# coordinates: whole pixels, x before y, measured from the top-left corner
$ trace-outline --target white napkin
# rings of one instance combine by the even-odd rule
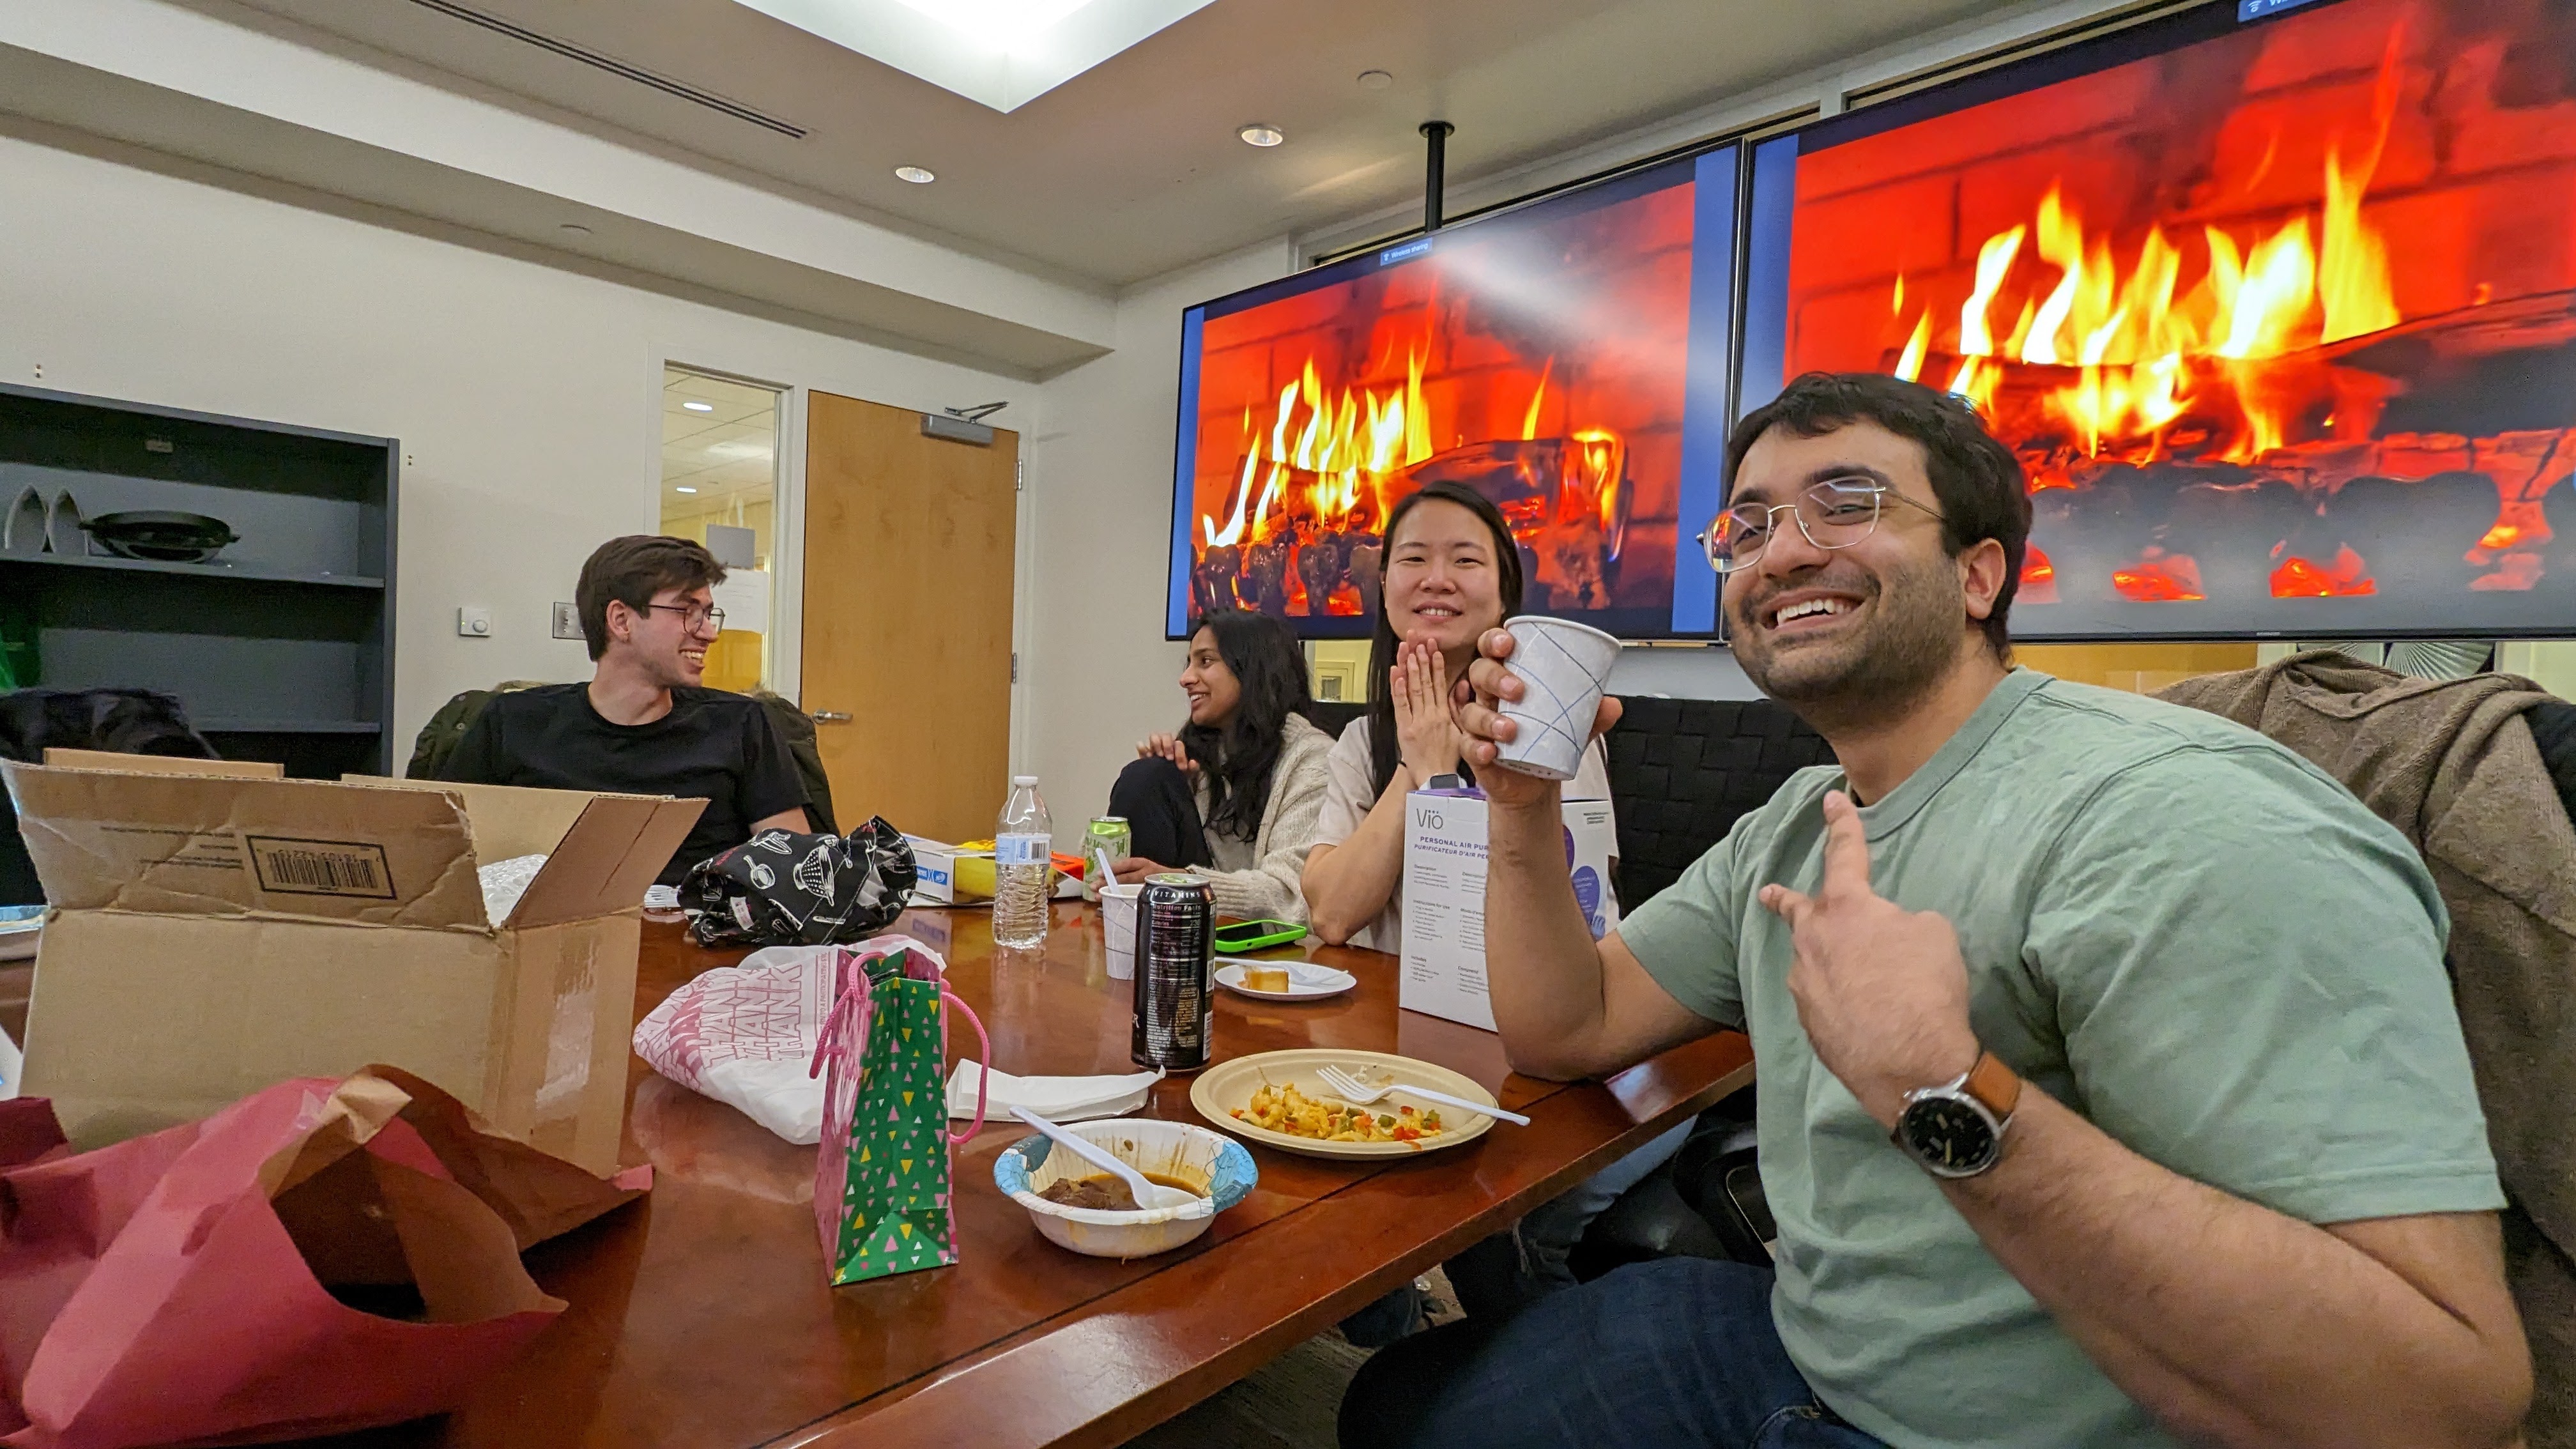
[[[1018,1077],[998,1071],[988,1071],[971,1059],[960,1059],[947,1085],[948,1112],[951,1118],[971,1119],[975,1113],[979,1075],[985,1083],[987,1120],[1008,1119],[1013,1106],[1025,1107],[1034,1113],[1060,1123],[1123,1115],[1139,1108],[1163,1073],[1158,1071],[1121,1076],[1066,1077],[1062,1076]]]

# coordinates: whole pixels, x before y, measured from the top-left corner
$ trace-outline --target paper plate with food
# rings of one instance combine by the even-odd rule
[[[1215,958],[1214,980],[1221,986],[1245,996],[1275,1001],[1302,1001],[1336,997],[1351,990],[1358,984],[1355,974],[1308,961],[1267,961]]]
[[[1415,1097],[1404,1087],[1416,1086],[1491,1107],[1500,1105],[1483,1085],[1459,1073],[1413,1058],[1349,1049],[1308,1048],[1258,1054],[1218,1063],[1197,1075],[1190,1094],[1194,1109],[1211,1122],[1249,1141],[1307,1155],[1331,1157],[1409,1156],[1470,1142],[1492,1128],[1494,1117]],[[1334,1066],[1372,1085],[1390,1081],[1400,1084],[1370,1104],[1355,1104],[1328,1089],[1320,1072]]]

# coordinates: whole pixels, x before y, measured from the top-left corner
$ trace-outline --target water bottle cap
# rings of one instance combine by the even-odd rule
[[[1026,788],[1035,787],[1038,783],[1038,778],[1033,775],[1019,775],[1013,777],[1012,782],[1015,788]]]

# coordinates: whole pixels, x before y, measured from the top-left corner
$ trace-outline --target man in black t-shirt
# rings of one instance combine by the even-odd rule
[[[770,827],[809,832],[805,791],[789,752],[757,700],[701,686],[707,646],[723,628],[711,591],[725,568],[701,546],[680,538],[637,535],[612,539],[594,552],[581,571],[575,599],[596,673],[590,683],[545,686],[493,696],[456,745],[439,776],[461,782],[702,798],[709,804],[659,879],[674,885],[697,863]]]

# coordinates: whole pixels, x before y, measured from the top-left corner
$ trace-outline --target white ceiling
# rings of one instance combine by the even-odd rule
[[[1979,0],[1217,0],[1006,114],[729,0],[188,0],[209,13],[261,21],[435,83],[583,125],[770,189],[1094,285],[1119,286],[1268,238],[1312,230],[1419,198],[1422,119],[1450,119],[1453,182],[1502,172],[2002,7]],[[510,34],[510,29],[597,54],[808,132],[796,138]],[[1251,121],[1284,128],[1288,143],[1265,151],[1243,144],[1235,131]],[[927,187],[896,180],[894,166],[923,165],[940,177]],[[1392,75],[1384,90],[1358,83],[1370,69]]]
[[[774,496],[778,434],[777,393],[771,389],[671,368],[667,373],[663,403],[661,460],[665,511],[713,510],[736,499],[765,502]]]

